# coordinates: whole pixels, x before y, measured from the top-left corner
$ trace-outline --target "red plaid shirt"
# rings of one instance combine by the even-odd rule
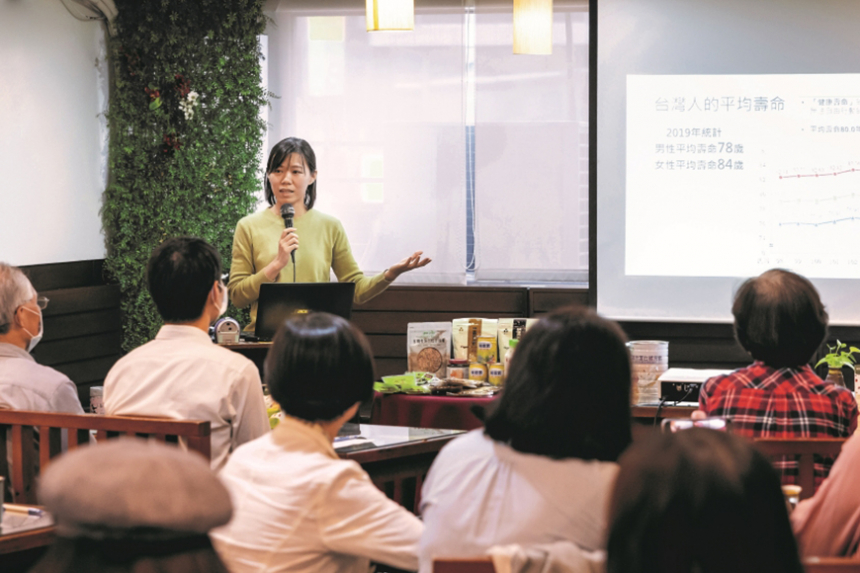
[[[848,437],[856,430],[858,419],[858,406],[853,394],[847,389],[821,380],[809,366],[777,369],[758,361],[751,365],[727,375],[710,378],[701,388],[698,407],[710,416],[730,419],[732,433],[750,437],[801,438]],[[773,466],[782,471],[782,484],[797,483],[798,468],[797,459],[787,456],[780,460],[776,460]],[[815,456],[815,482],[817,487],[829,473],[834,459]]]

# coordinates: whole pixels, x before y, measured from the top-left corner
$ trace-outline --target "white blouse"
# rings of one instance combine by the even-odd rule
[[[417,547],[424,526],[418,518],[389,499],[374,486],[366,472],[355,461],[339,459],[320,427],[287,417],[270,433],[236,449],[219,476],[230,491],[235,514],[229,524],[210,533],[214,546],[232,573],[255,572],[344,572],[367,573],[370,559],[404,569],[417,570]]]
[[[421,508],[425,529],[419,548],[420,572],[431,573],[433,559],[441,557],[473,557],[485,555],[492,546],[515,544],[525,546],[570,541],[587,552],[605,548],[608,502],[617,472],[616,463],[570,459],[556,460],[544,456],[521,453],[484,435],[481,428],[458,438],[443,448],[434,462],[423,486]]]

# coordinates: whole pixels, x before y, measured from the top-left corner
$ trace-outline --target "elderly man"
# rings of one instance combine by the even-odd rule
[[[849,437],[857,427],[858,407],[851,391],[818,378],[808,363],[827,335],[828,316],[813,285],[805,278],[785,270],[773,269],[746,281],[736,293],[733,309],[735,337],[755,361],[752,365],[727,375],[713,378],[705,383],[700,394],[700,409],[710,416],[724,417],[731,420],[733,432],[749,437],[801,438]],[[797,483],[797,460],[786,459],[776,464],[782,471],[783,484]],[[833,459],[817,459],[815,467],[816,486],[826,477]]]
[[[29,281],[20,269],[0,262],[0,408],[84,414],[76,387],[67,376],[51,368],[37,364],[29,352],[33,349],[42,337],[43,325],[41,310],[47,305],[47,298],[39,297]]]
[[[109,415],[139,415],[211,421],[211,468],[218,471],[236,447],[266,433],[270,430],[258,369],[248,358],[214,344],[208,334],[209,327],[227,309],[227,289],[220,279],[222,269],[220,256],[215,248],[202,239],[187,237],[168,239],[154,250],[147,267],[148,287],[159,313],[166,323],[152,341],[132,351],[116,363],[105,380],[105,409]]]

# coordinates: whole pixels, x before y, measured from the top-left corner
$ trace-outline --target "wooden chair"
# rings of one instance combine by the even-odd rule
[[[37,504],[35,486],[37,466],[43,471],[54,457],[61,453],[61,438],[63,430],[67,430],[67,446],[69,450],[90,442],[91,430],[96,430],[96,440],[101,441],[122,436],[134,436],[156,439],[163,442],[177,443],[182,439],[190,450],[197,452],[208,461],[211,455],[210,421],[183,421],[159,418],[67,414],[13,410],[0,410],[0,475],[6,476],[11,486],[13,503]],[[11,473],[8,462],[7,437],[11,437]]]
[[[846,438],[793,439],[773,438],[755,438],[754,443],[758,450],[768,457],[773,458],[784,456],[794,456],[798,458],[798,483],[802,488],[800,499],[807,499],[815,493],[814,472],[814,454],[835,459],[839,454]]]
[[[495,573],[495,569],[492,561],[490,557],[478,557],[480,558],[447,559],[433,559],[433,573]]]
[[[825,557],[810,557],[803,560],[803,563],[806,573],[860,573],[860,561],[849,558]]]

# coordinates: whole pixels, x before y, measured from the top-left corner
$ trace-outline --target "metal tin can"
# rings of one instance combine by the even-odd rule
[[[485,382],[487,379],[487,366],[484,364],[475,362],[471,364],[469,368],[468,379],[471,380]]]
[[[504,383],[505,372],[503,364],[491,364],[488,369],[488,379],[489,383],[495,386],[500,386]]]

